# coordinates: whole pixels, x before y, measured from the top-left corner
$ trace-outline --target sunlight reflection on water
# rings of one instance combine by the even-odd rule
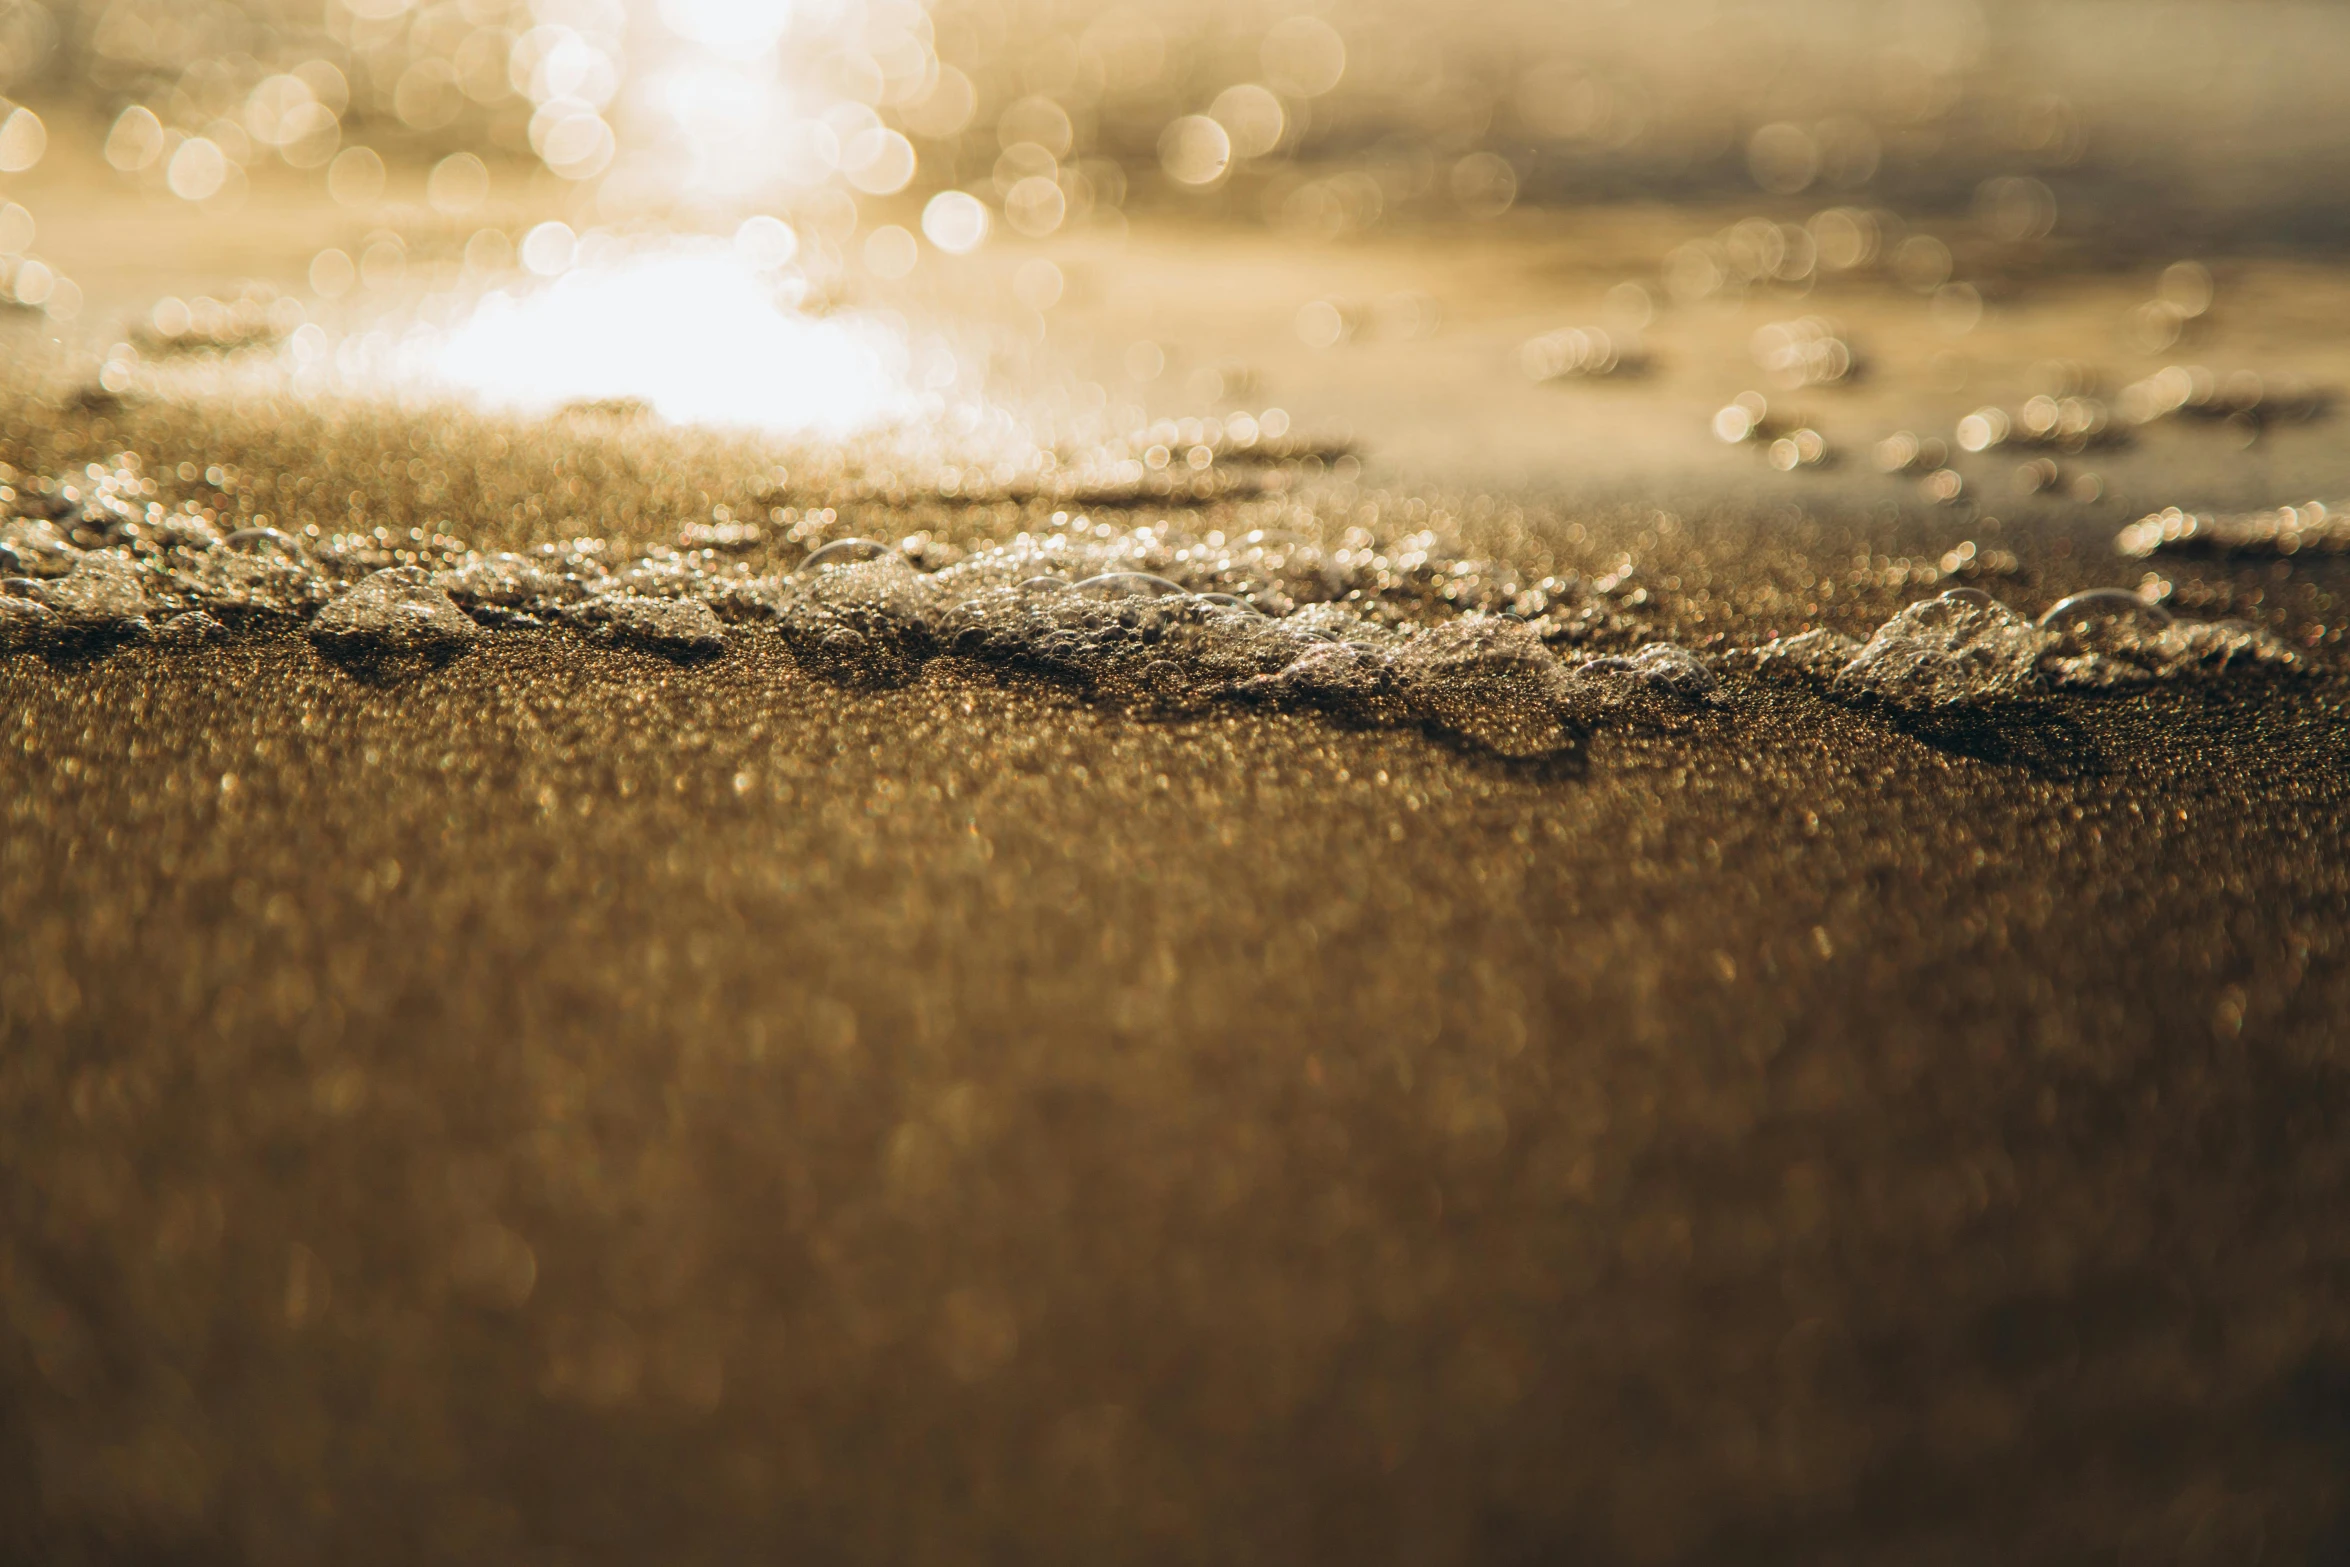
[[[922,412],[922,401],[909,384],[904,336],[887,321],[869,317],[806,315],[779,299],[772,279],[723,240],[677,244],[577,269],[533,291],[489,293],[442,345],[435,368],[441,378],[491,404],[539,410],[588,400],[631,399],[674,422],[730,425],[838,436],[895,424]]]

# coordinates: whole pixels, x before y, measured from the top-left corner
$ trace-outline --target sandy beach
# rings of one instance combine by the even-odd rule
[[[1060,1560],[2329,1560],[2343,1539],[2342,1065],[2345,917],[2343,682],[2331,668],[2047,701],[2026,721],[1938,731],[1722,664],[1720,699],[1514,763],[1457,740],[1295,712],[1142,710],[1019,668],[941,655],[896,690],[832,684],[757,622],[688,661],[555,628],[494,631],[446,662],[333,659],[289,617],[255,615],[202,644],[95,642],[6,656],[5,1055],[8,1553],[23,1560]],[[1557,569],[1643,550],[1661,629],[1726,646],[1793,629],[1787,585],[1865,576],[1826,621],[1866,628],[1926,591],[1853,570],[1853,534],[1650,521],[1532,507],[1510,526]],[[227,420],[158,407],[95,415],[159,463],[200,439],[251,473],[288,448],[336,495],[403,426]],[[91,416],[19,407],[27,461],[91,438]],[[2112,566],[2056,557],[2003,589],[2034,602]],[[2210,605],[2273,583],[2262,566],[2187,565]],[[691,491],[731,471],[688,439],[657,472]],[[556,467],[625,443],[593,431],[530,448]]]

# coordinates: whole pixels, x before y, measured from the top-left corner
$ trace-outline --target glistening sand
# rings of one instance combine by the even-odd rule
[[[2055,699],[2025,727],[1931,734],[1729,669],[1723,707],[1596,734],[1578,753],[1516,764],[1422,735],[1281,712],[1148,713],[947,656],[895,691],[828,685],[755,626],[699,664],[591,645],[565,630],[502,632],[443,665],[330,662],[289,622],[256,621],[209,645],[62,648],[0,656],[0,1312],[0,1554],[42,1561],[2162,1561],[2335,1560],[2350,1461],[2350,1158],[2345,1157],[2345,686],[2324,646],[2307,674]],[[1596,574],[1633,548],[1662,589],[1657,630],[1697,646],[1827,623],[1858,634],[1915,597],[1854,553],[1902,555],[1916,523],[1593,517],[1533,505],[1486,541]],[[166,407],[66,414],[18,402],[10,460],[47,471],[124,448],[305,476],[389,519],[415,486],[399,421],[242,423]],[[2184,564],[2180,599],[2252,611],[2300,645],[2329,570]],[[724,456],[683,442],[660,469],[602,471],[591,504],[641,500],[644,536],[735,482]],[[1993,585],[2029,609],[2118,575],[2084,538]],[[538,448],[540,495],[619,438],[591,431]],[[456,513],[487,549],[557,521]]]

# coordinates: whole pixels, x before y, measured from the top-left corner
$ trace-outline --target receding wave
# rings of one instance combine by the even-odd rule
[[[1419,539],[1336,547],[1280,530],[1189,532],[1172,521],[1115,525],[1060,511],[1034,529],[969,549],[917,535],[895,544],[852,537],[821,543],[786,570],[763,572],[714,548],[660,548],[623,558],[597,538],[551,542],[520,554],[444,549],[431,564],[382,565],[380,555],[255,527],[225,534],[200,517],[107,510],[100,495],[80,514],[72,542],[47,519],[18,518],[0,526],[0,546],[17,570],[0,599],[0,645],[19,649],[130,642],[196,646],[254,622],[301,626],[325,654],[350,661],[445,660],[516,634],[562,634],[686,661],[724,656],[733,637],[775,636],[812,677],[859,687],[901,687],[940,657],[1050,679],[1096,699],[1172,714],[1227,704],[1316,713],[1347,725],[1424,729],[1506,758],[1558,756],[1606,727],[1671,722],[1731,709],[1724,673],[1793,679],[1840,703],[1914,717],[2188,681],[2294,674],[2305,659],[2269,632],[2245,623],[2189,620],[2121,588],[2073,594],[2032,618],[1970,586],[1911,603],[1863,641],[1826,628],[1701,655],[1611,617],[1605,585],[1567,576],[1524,582],[1490,562],[1435,559]]]

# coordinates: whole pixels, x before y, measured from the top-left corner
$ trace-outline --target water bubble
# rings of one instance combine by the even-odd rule
[[[227,629],[218,619],[201,610],[191,610],[174,615],[156,627],[156,640],[164,646],[190,646],[214,641],[226,635]]]
[[[1791,676],[1825,686],[1860,653],[1864,645],[1857,639],[1826,627],[1777,639],[1738,657],[1737,662],[1751,665],[1758,673],[1778,677]]]
[[[682,659],[708,658],[723,650],[723,627],[708,603],[696,598],[673,599],[614,593],[592,598],[566,611],[565,619],[595,639]]]
[[[895,553],[889,545],[872,539],[852,537],[829,542],[813,551],[800,562],[798,570],[805,573],[872,561]]]
[[[1664,698],[1687,707],[1710,707],[1724,705],[1717,675],[1704,661],[1675,643],[1650,643],[1632,654],[1589,658],[1568,671],[1579,683],[1600,685],[1606,693],[1601,699],[1604,706],[1615,707],[1630,701]]]
[[[307,559],[307,553],[298,539],[276,528],[263,526],[238,529],[225,536],[221,541],[221,547],[232,550],[251,551],[257,546],[266,544],[288,559]]]
[[[2064,598],[2044,613],[2038,620],[2039,627],[2073,635],[2093,625],[2120,617],[2138,620],[2157,627],[2170,624],[2175,618],[2167,609],[2144,598],[2134,591],[2120,588],[2104,588],[2083,591]]]
[[[348,653],[406,653],[447,654],[480,638],[480,629],[419,566],[398,566],[375,572],[320,610],[309,623],[309,636],[323,647]]]
[[[1913,712],[2018,698],[2037,688],[2037,663],[2055,641],[2049,634],[1975,588],[1961,588],[1913,604],[1885,623],[1833,681],[1841,694]]]
[[[2042,664],[2042,676],[2055,688],[2091,692],[2126,691],[2155,681],[2210,677],[2232,670],[2290,673],[2302,667],[2300,656],[2266,631],[2239,623],[2182,621],[2142,593],[2110,587],[2074,594],[2051,607],[2038,624],[2057,639]]]
[[[125,552],[109,549],[80,554],[67,574],[41,583],[37,592],[40,599],[68,627],[86,631],[144,630],[147,604],[143,588],[143,571]]]
[[[1141,572],[1123,571],[1104,573],[1071,584],[1070,591],[1107,598],[1134,597],[1150,598],[1187,596],[1188,592],[1182,585],[1163,577]]]

